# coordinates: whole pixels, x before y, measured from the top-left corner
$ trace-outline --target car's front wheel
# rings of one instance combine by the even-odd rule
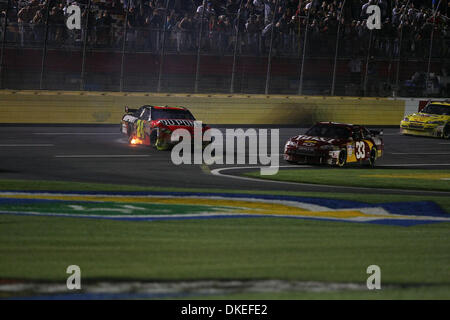
[[[161,151],[162,150],[167,150],[168,148],[167,144],[164,142],[162,138],[158,135],[157,130],[153,130],[150,135],[150,146],[157,150]]]
[[[341,150],[339,153],[337,164],[337,166],[342,167],[346,164],[347,158],[347,154],[346,150]]]
[[[450,139],[450,124],[446,124],[443,130],[442,137],[442,138],[446,139]]]
[[[371,168],[375,167],[375,163],[377,158],[377,149],[374,147],[373,147],[370,152],[369,161],[369,165]]]

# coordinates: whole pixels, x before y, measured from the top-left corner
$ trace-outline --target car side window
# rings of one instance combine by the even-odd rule
[[[362,139],[361,134],[360,128],[359,127],[355,127],[353,130],[352,136],[354,140],[360,140]]]
[[[141,113],[142,115],[143,107],[142,107],[138,109],[137,109],[135,113],[133,115],[138,118],[140,118]]]
[[[363,139],[366,139],[371,138],[372,135],[371,135],[370,131],[366,128],[362,128],[362,133]]]
[[[145,120],[149,120],[150,114],[150,110],[148,108],[144,108],[140,116],[140,119]]]

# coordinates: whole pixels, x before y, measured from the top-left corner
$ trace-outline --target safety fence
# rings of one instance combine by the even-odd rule
[[[244,19],[238,11],[234,16],[219,17],[200,14],[188,18],[192,21],[184,25],[170,21],[172,16],[168,9],[172,1],[166,0],[165,7],[157,13],[166,24],[147,21],[137,24],[129,8],[105,17],[94,1],[81,2],[82,12],[81,29],[68,29],[65,23],[52,17],[51,0],[40,11],[40,16],[26,22],[8,19],[12,8],[8,0],[1,23],[0,88],[27,89],[168,92],[271,94],[386,97],[448,97],[450,93],[450,38],[434,20],[419,34],[386,23],[381,30],[369,30],[363,21],[344,21],[346,1],[337,12],[336,22],[325,29],[317,27],[317,20],[309,15],[295,15],[286,22],[279,18],[266,21],[258,21],[259,17]],[[280,6],[276,0],[275,13]]]

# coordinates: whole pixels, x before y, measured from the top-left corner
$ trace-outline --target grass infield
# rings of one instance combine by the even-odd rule
[[[450,191],[450,170],[429,170],[407,169],[364,169],[342,168],[321,168],[320,170],[314,169],[296,169],[280,170],[276,175],[260,175],[258,171],[243,174],[250,177],[273,180],[315,184],[378,188],[407,189],[438,191]]]
[[[89,219],[0,215],[0,279],[20,279],[26,281],[55,281],[64,284],[67,278],[66,267],[75,263],[81,267],[83,280],[139,280],[143,281],[221,279],[274,279],[365,284],[368,276],[366,269],[370,264],[380,265],[382,289],[375,292],[366,290],[357,292],[337,291],[318,293],[307,292],[251,293],[211,296],[213,298],[260,299],[323,299],[345,298],[386,299],[398,298],[413,299],[450,299],[450,258],[449,223],[443,223],[405,227],[338,222],[272,218],[258,218],[137,222],[131,221],[116,221]],[[76,190],[121,191],[170,190],[128,186],[59,182],[0,180],[0,190]],[[293,193],[288,194],[308,196],[316,196],[372,202],[423,200],[434,200],[449,212],[450,205],[448,197],[408,196],[379,196],[372,194],[347,194]],[[223,192],[225,190],[192,190],[188,191]]]

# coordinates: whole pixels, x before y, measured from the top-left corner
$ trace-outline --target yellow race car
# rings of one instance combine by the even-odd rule
[[[401,121],[400,126],[401,134],[438,137],[448,139],[450,138],[450,101],[448,100],[444,102],[429,102],[426,107],[419,112],[407,116]]]

